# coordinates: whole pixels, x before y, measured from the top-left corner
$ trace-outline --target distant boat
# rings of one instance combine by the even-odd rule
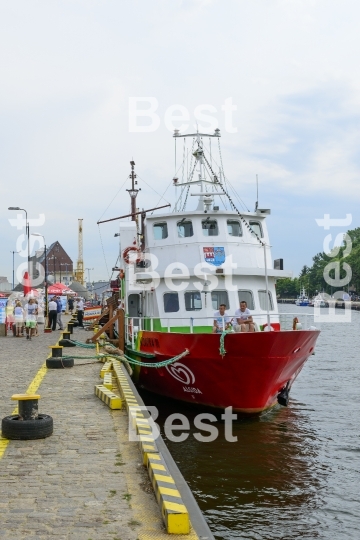
[[[319,293],[314,297],[312,299],[310,305],[314,307],[318,307],[322,308],[323,307],[327,307],[328,305],[324,299],[321,293]]]
[[[306,292],[304,288],[301,289],[300,294],[294,303],[298,306],[308,306],[310,305],[310,301]]]

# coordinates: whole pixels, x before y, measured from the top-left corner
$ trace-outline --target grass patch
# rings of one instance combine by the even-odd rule
[[[132,527],[135,526],[140,526],[141,524],[142,523],[136,520],[133,519],[129,521],[128,524],[128,525]]]
[[[129,493],[127,493],[123,495],[123,499],[127,500],[129,503],[130,501],[132,497],[133,496]]]
[[[109,497],[110,496],[112,497],[118,492],[115,490],[110,490],[109,494],[110,493]]]

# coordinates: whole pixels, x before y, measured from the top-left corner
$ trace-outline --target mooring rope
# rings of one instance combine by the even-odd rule
[[[220,337],[220,344],[219,351],[222,358],[226,355],[227,351],[226,352],[224,341],[225,341],[225,337],[230,331],[231,333],[231,329],[228,331],[223,331]]]
[[[124,354],[120,356],[116,355],[112,355],[108,353],[101,353],[97,355],[93,356],[77,356],[73,355],[69,356],[62,356],[62,358],[85,359],[97,359],[97,362],[101,362],[104,358],[113,358],[120,361],[123,357],[130,363],[136,365],[144,367],[157,368],[165,367],[179,360],[190,353],[187,348],[185,351],[167,360],[152,363],[139,361],[131,358]]]

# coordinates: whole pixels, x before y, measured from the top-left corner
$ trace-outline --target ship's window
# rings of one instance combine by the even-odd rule
[[[202,221],[202,226],[203,234],[206,236],[216,236],[219,234],[217,221],[215,220],[210,220],[208,217],[207,219]]]
[[[264,237],[263,236],[262,226],[261,226],[260,222],[254,221],[249,221],[249,224],[253,232],[260,238]]]
[[[232,236],[238,237],[242,236],[242,231],[241,224],[239,221],[235,220],[227,220],[227,230],[229,235]]]
[[[238,293],[239,303],[244,300],[247,304],[247,308],[250,310],[254,310],[254,300],[252,291],[248,290],[238,290]]]
[[[168,237],[168,231],[167,224],[166,222],[163,222],[159,223],[155,223],[153,226],[154,240],[159,240],[164,239]]]
[[[186,311],[192,311],[201,310],[202,308],[201,293],[197,291],[192,291],[190,292],[185,292],[184,296],[185,298],[185,305]]]
[[[229,304],[227,291],[220,291],[216,290],[218,291],[213,291],[211,292],[211,296],[212,306],[214,310],[218,310],[221,303],[226,305],[226,309],[229,309]]]
[[[164,309],[165,313],[179,312],[179,300],[178,293],[176,292],[172,292],[170,293],[165,293],[163,297],[164,305]]]
[[[260,307],[261,309],[267,311],[268,307],[267,308],[266,295],[266,291],[264,290],[259,290],[258,293],[259,297]],[[269,299],[269,310],[272,311],[273,311],[274,307],[273,306],[272,296],[270,291],[268,291]]]
[[[192,237],[193,235],[193,228],[192,221],[187,220],[187,221],[183,220],[177,223],[178,237],[182,238],[187,237]]]

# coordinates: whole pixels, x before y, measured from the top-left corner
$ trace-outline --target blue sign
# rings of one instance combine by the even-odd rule
[[[216,247],[203,247],[204,258],[206,262],[207,262],[216,266],[219,266],[225,262],[225,248],[223,247],[218,247],[214,246]]]

